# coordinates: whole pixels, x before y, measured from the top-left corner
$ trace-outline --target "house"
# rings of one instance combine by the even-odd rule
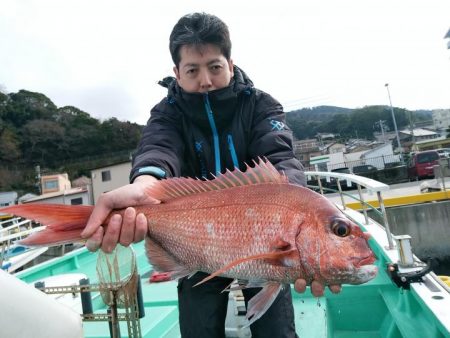
[[[131,161],[126,161],[112,165],[91,170],[92,190],[93,201],[96,202],[101,194],[120,187],[125,185],[129,183],[129,176],[131,169]]]
[[[372,165],[378,169],[382,169],[386,167],[386,164],[390,164],[402,162],[401,161],[400,155],[395,155],[393,151],[392,143],[385,143],[387,144],[382,144],[362,154],[361,158],[364,162],[364,164]]]
[[[444,130],[450,127],[450,109],[438,109],[432,111],[432,116],[434,127],[438,130]]]
[[[41,178],[41,190],[42,194],[57,192],[63,191],[71,188],[71,183],[70,181],[67,173],[62,173],[64,174],[43,175]]]
[[[345,144],[335,142],[327,145],[325,145],[324,151],[329,154],[337,153],[341,152],[345,152],[346,148]]]
[[[437,149],[442,148],[449,148],[450,146],[450,138],[446,138],[445,136],[434,138],[415,142],[412,146],[412,151],[420,151]]]
[[[314,167],[316,171],[330,171],[341,168],[349,168],[350,170],[355,166],[370,164],[382,170],[389,163],[397,163],[401,161],[399,155],[394,155],[391,143],[388,143],[379,145],[368,150],[359,151],[346,153],[342,152],[333,153],[310,158],[310,164]]]
[[[427,129],[421,128],[415,128],[411,130],[407,130],[407,129],[399,131],[399,136],[402,147],[405,152],[411,151],[414,143],[425,140],[432,139],[439,137],[439,134],[433,131]]]
[[[0,192],[0,207],[8,206],[16,204],[18,196],[17,192],[13,191],[9,191],[11,192]]]
[[[308,166],[308,164],[310,160],[310,158],[321,154],[321,151],[319,146],[319,142],[315,139],[305,139],[307,140],[302,140],[294,141],[293,144],[294,155],[297,157],[304,166]]]
[[[77,205],[92,205],[92,201],[90,195],[89,189],[83,188],[71,188],[65,190],[47,193],[33,197],[23,200],[23,204],[39,203],[37,204],[47,203],[54,204]]]

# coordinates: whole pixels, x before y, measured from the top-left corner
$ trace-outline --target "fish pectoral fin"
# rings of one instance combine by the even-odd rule
[[[174,280],[180,278],[190,275],[192,272],[182,265],[169,253],[155,241],[148,236],[147,236],[145,240],[145,245],[147,256],[149,261],[158,272],[170,272],[170,280]]]
[[[249,322],[245,327],[249,326],[261,317],[269,308],[273,303],[283,286],[279,283],[273,282],[269,282],[263,287],[264,288],[249,300],[248,305],[246,317]]]
[[[267,260],[273,264],[278,265],[292,266],[289,264],[284,264],[290,262],[285,260],[291,260],[293,256],[298,255],[298,251],[295,249],[291,249],[286,251],[277,251],[273,252],[254,255],[239,259],[235,260],[224,267],[214,272],[207,277],[202,280],[198,283],[194,285],[194,287],[204,283],[209,280],[215,277],[220,275],[234,267],[245,262],[253,260],[262,259]]]
[[[277,251],[270,257],[265,258],[265,260],[269,263],[273,265],[275,265],[287,267],[294,267],[300,261],[300,257],[297,249],[295,248],[294,248],[282,251]]]

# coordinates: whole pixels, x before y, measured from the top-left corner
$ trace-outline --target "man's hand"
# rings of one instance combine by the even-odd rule
[[[136,215],[136,211],[132,206],[147,204],[157,204],[161,202],[147,195],[147,189],[153,185],[157,180],[154,176],[144,175],[137,177],[133,184],[129,184],[101,195],[94,209],[84,230],[81,234],[83,238],[87,239],[86,246],[90,251],[95,251],[101,248],[104,252],[109,253],[113,250],[118,243],[126,246],[143,240],[148,230],[147,220],[145,215],[141,213]],[[124,216],[117,214],[112,216],[106,229],[101,226],[112,210],[126,208]]]
[[[311,292],[315,297],[319,297],[323,296],[325,288],[323,284],[319,282],[314,280],[311,284]],[[302,279],[297,279],[295,282],[294,287],[295,291],[299,292],[300,293],[304,293],[306,289],[307,284],[306,280]],[[329,288],[332,293],[339,293],[341,290],[341,285],[328,285]]]

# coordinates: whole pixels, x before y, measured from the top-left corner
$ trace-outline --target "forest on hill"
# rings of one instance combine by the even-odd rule
[[[383,120],[386,127],[385,131],[393,131],[394,127],[391,110],[389,106],[383,106],[366,106],[362,108],[352,109],[330,106],[320,106],[312,108],[304,108],[299,110],[291,111],[286,114],[287,123],[293,131],[294,136],[298,139],[303,139],[314,138],[319,133],[328,133],[339,134],[343,140],[356,137],[368,139],[374,139],[373,132],[381,132],[378,122]],[[393,107],[398,129],[403,129],[420,122],[432,120],[431,111],[427,110],[410,111],[405,109]]]
[[[138,124],[111,118],[102,121],[92,117],[87,113],[73,106],[57,107],[45,94],[24,90],[14,93],[0,93],[0,191],[14,190],[27,192],[36,191],[35,165],[39,165],[43,172],[68,172],[71,180],[83,175],[89,176],[90,170],[101,165],[107,165],[118,158],[127,159],[138,143],[143,127]],[[389,130],[393,130],[390,108],[385,106],[369,106],[358,109],[352,109],[329,106],[321,106],[287,112],[287,122],[297,139],[313,138],[318,132],[337,133],[343,138],[357,137],[373,139],[375,121],[384,120]],[[416,122],[431,119],[431,111],[408,111],[404,109],[394,108],[399,129],[408,125],[411,121]]]
[[[58,171],[64,168],[64,164],[84,159],[118,153],[122,151],[131,151],[136,148],[143,126],[133,123],[120,121],[115,118],[111,118],[101,121],[92,117],[87,113],[73,106],[58,107],[44,94],[24,90],[8,94],[0,93],[0,191],[15,190],[34,190],[34,168],[37,164],[45,171]],[[91,168],[78,167],[71,176],[88,175]]]

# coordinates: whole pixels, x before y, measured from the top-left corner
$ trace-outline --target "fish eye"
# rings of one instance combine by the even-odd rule
[[[351,231],[349,224],[342,220],[336,220],[332,223],[331,228],[334,234],[340,237],[345,237],[349,235]]]

